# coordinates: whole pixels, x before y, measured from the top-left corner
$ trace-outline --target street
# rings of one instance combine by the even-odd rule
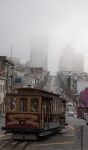
[[[13,135],[9,133],[5,134],[3,130],[2,132],[0,129],[0,150],[9,150],[13,149],[22,150],[53,150],[59,150],[63,149],[67,150],[74,149],[76,150],[78,148],[80,149],[81,147],[77,147],[74,142],[74,125],[81,125],[86,124],[86,121],[82,119],[78,119],[74,108],[73,106],[68,106],[66,107],[70,110],[68,111],[74,111],[75,113],[74,117],[68,116],[68,114],[66,114],[66,123],[68,123],[68,126],[63,130],[61,132],[52,134],[36,140],[37,141],[17,141],[11,140],[11,135]],[[53,92],[59,94],[61,88],[57,79],[55,76],[50,76],[48,79],[47,83],[44,90],[51,92]],[[0,127],[4,126],[5,122],[5,118],[0,117]]]
[[[1,130],[1,127],[5,125],[5,118],[1,117],[0,118],[0,134],[3,134],[5,132]]]
[[[35,141],[30,144],[26,149],[27,150],[53,150],[66,149],[64,150],[71,149],[75,149],[79,148],[75,146],[74,141],[74,125],[86,124],[85,120],[81,119],[78,119],[76,116],[74,117],[67,116],[68,127],[62,131],[58,133],[55,133],[51,135],[45,137],[41,139]],[[3,133],[0,129],[0,143],[1,143],[5,143],[7,140],[8,142],[11,136],[11,134],[7,133],[9,134],[3,134]],[[15,142],[14,144],[14,140],[10,145],[8,145],[4,148],[2,149],[6,150],[10,150],[12,147],[13,146],[17,143]],[[18,148],[21,147],[21,149],[23,144],[23,147],[26,141],[24,143],[23,141],[18,145],[17,145],[16,149],[20,149]],[[4,119],[2,118],[0,118],[0,122],[3,122]],[[1,144],[0,149],[2,146],[2,144]]]

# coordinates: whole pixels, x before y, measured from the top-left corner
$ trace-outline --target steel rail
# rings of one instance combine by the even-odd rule
[[[9,140],[5,145],[0,148],[0,150],[1,150],[8,145],[14,141],[15,140]],[[3,143],[2,142],[2,144],[3,144]]]
[[[22,149],[23,150],[25,150],[29,145],[33,143],[32,141],[28,142],[27,142]]]

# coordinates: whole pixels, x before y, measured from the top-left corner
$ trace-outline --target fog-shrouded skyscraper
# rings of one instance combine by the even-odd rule
[[[30,67],[41,67],[45,70],[47,70],[47,67],[48,63],[47,65],[48,61],[47,63],[48,59],[48,40],[47,36],[41,35],[35,35],[37,36],[32,36],[31,39],[31,44],[30,59]]]
[[[82,53],[78,53],[74,52],[71,46],[69,45],[67,45],[65,49],[64,47],[63,53],[59,58],[59,71],[70,71],[77,72],[81,73],[84,72],[84,55]]]

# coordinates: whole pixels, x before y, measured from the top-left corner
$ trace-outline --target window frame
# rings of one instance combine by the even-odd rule
[[[28,112],[28,104],[29,106],[28,102],[28,98],[26,97],[22,98],[21,96],[19,99],[19,107],[18,108],[19,112],[23,112],[24,114],[24,112]],[[21,105],[20,101],[21,102],[20,100],[22,99],[22,100],[26,100],[26,111],[22,110],[24,111],[21,111],[20,107],[21,109],[21,107],[20,103]]]
[[[6,104],[5,108],[6,112],[15,113],[22,113],[26,114],[24,113],[36,114],[40,114],[41,112],[41,107],[42,97],[40,96],[25,96],[22,98],[27,98],[28,101],[27,106],[27,111],[20,111],[19,108],[20,102],[19,104],[19,99],[23,97],[21,96],[7,96],[6,99]],[[39,100],[39,112],[31,112],[30,109],[30,99],[33,98],[38,98]],[[9,98],[11,98],[12,97],[16,98],[16,110],[14,111],[9,110],[8,107]]]
[[[30,110],[31,114],[33,112],[35,113],[39,112],[39,98],[30,98]],[[31,104],[32,100],[35,100],[33,99],[38,100],[38,111],[32,111],[31,110]]]
[[[8,97],[8,101],[6,105],[7,105],[7,110],[6,108],[7,111],[12,113],[13,111],[13,113],[17,111],[17,97],[13,96],[14,97],[10,96],[12,97]],[[16,100],[15,104],[16,108],[15,110],[9,110],[9,98],[11,101],[11,98],[15,98]]]
[[[0,93],[2,93],[2,85],[0,83]]]
[[[35,113],[39,114],[38,113],[40,114],[41,113],[41,109],[42,105],[41,107],[42,103],[41,105],[42,101],[42,97],[37,96],[35,97],[36,96],[31,96],[30,99],[30,106],[29,104],[30,108],[29,106],[29,112],[32,113],[37,114]],[[31,103],[31,99],[34,98],[39,99],[39,111],[38,112],[34,111],[36,112],[32,111],[34,112],[30,111]]]

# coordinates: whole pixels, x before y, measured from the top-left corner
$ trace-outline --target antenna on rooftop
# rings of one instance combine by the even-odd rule
[[[12,59],[12,42],[11,44],[11,61]]]

